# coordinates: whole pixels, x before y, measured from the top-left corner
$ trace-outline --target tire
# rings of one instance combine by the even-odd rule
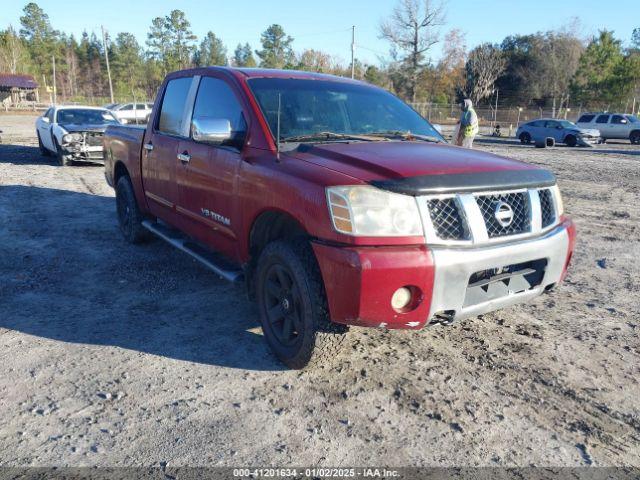
[[[577,144],[577,138],[573,135],[569,135],[565,138],[565,142],[567,146],[571,147],[575,147]]]
[[[39,132],[37,132],[37,136],[39,149],[42,156],[46,157],[50,157],[51,156],[51,152],[46,148],[42,142]]]
[[[527,145],[531,143],[531,136],[528,132],[524,132],[522,133],[521,133],[519,138],[522,144],[527,144]]]
[[[54,138],[54,144],[56,148],[56,155],[58,162],[60,166],[66,166],[70,165],[71,161],[71,160],[68,155],[64,155],[62,149],[58,143]]]
[[[326,363],[337,355],[344,340],[348,327],[330,321],[323,282],[315,256],[309,242],[304,238],[300,237],[287,242],[277,240],[267,245],[259,258],[256,273],[256,294],[265,339],[279,360],[291,369],[301,369],[309,365],[318,365]]]
[[[629,139],[632,144],[640,144],[640,131],[636,130],[630,133]]]
[[[144,217],[139,208],[136,201],[134,191],[129,177],[125,175],[120,178],[116,185],[116,211],[118,218],[119,227],[124,237],[129,243],[136,244],[146,241],[149,237],[149,232],[143,227],[142,223]]]

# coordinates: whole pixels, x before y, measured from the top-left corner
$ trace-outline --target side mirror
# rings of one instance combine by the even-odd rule
[[[42,119],[45,123],[49,123],[50,121],[48,117],[47,116],[43,116]]]
[[[629,122],[625,119],[622,119],[621,122],[623,124],[625,124]]]
[[[192,119],[191,128],[192,138],[196,141],[215,145],[219,145],[232,138],[231,125],[229,120],[225,119],[205,117],[201,117]]]

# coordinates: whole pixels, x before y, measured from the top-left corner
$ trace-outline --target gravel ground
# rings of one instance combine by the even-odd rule
[[[113,193],[104,181],[102,168],[91,166],[60,167],[38,153],[30,116],[1,115],[3,143],[0,147],[0,363],[0,466],[255,465],[529,466],[640,465],[639,341],[640,267],[640,148],[622,142],[589,149],[533,149],[508,140],[479,139],[476,147],[548,167],[557,174],[568,211],[577,223],[579,237],[571,271],[564,286],[525,305],[446,326],[435,326],[416,332],[351,329],[346,352],[324,368],[300,372],[284,370],[269,351],[259,332],[256,308],[245,299],[242,288],[225,283],[181,253],[159,241],[138,247],[126,244],[116,228]]]

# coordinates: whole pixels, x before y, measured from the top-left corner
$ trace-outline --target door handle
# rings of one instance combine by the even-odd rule
[[[177,155],[177,159],[181,161],[183,163],[189,163],[191,156],[186,152],[185,152]]]
[[[152,151],[154,147],[152,143],[147,143],[143,145],[143,147],[146,151],[150,152]]]

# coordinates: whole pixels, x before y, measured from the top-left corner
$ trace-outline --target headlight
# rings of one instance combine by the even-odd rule
[[[348,235],[359,236],[423,236],[423,228],[416,200],[414,197],[388,192],[369,186],[342,186],[327,188],[327,196],[330,213],[334,227],[337,231]]]
[[[83,138],[82,134],[78,133],[68,133],[70,134],[65,134],[62,138],[62,142],[65,143],[74,143],[81,142]]]
[[[557,185],[552,186],[552,190],[556,205],[558,217],[564,214],[564,210],[562,198],[559,189]]]

